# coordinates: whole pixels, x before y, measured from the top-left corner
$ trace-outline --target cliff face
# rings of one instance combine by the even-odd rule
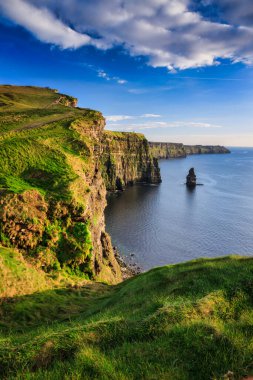
[[[105,231],[104,211],[106,204],[106,190],[121,190],[128,184],[139,181],[153,183],[160,183],[160,175],[157,160],[151,156],[147,140],[141,135],[104,132],[105,121],[101,113],[87,109],[73,108],[76,103],[74,98],[63,95],[47,88],[0,86],[0,150],[1,154],[0,165],[0,245],[18,248],[28,260],[32,261],[46,272],[59,272],[64,271],[69,274],[115,283],[121,280],[121,271],[118,263],[114,256],[110,238]]]
[[[225,147],[223,146],[212,146],[194,145],[185,145],[186,154],[188,155],[197,154],[227,154],[231,152]]]
[[[222,146],[214,146],[192,145],[187,145],[176,143],[169,143],[149,142],[150,150],[154,158],[160,159],[164,158],[166,159],[171,158],[175,158],[186,157],[187,155],[198,154],[222,154],[231,153],[228,149]]]
[[[104,133],[103,146],[103,153],[101,158],[102,172],[107,189],[112,191],[119,190],[123,190],[127,185],[139,182],[153,183],[155,184],[161,182],[160,172],[157,159],[152,157],[150,153],[150,148],[148,142],[142,134],[114,132],[107,131]]]
[[[150,151],[151,151],[153,156],[159,159],[164,158],[164,159],[173,158],[186,157],[186,150],[184,145],[180,143],[163,143],[149,142]]]
[[[0,244],[19,249],[27,259],[32,261],[47,272],[61,272],[114,283],[121,281],[121,270],[114,256],[110,238],[105,232],[104,211],[106,204],[106,188],[101,173],[100,157],[103,151],[103,137],[104,119],[99,112],[83,109],[69,108],[69,102],[62,104],[62,96],[48,89],[2,86],[0,90],[0,98],[11,99],[0,110],[0,149],[1,153],[0,168]]]

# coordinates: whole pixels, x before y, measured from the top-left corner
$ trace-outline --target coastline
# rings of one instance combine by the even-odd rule
[[[124,281],[130,278],[134,277],[142,272],[141,268],[136,264],[138,263],[133,262],[133,264],[128,263],[121,253],[119,251],[117,247],[115,246],[113,246],[114,255],[121,269],[122,273],[122,277],[123,281]]]

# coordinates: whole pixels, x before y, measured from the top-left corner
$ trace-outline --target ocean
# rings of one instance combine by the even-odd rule
[[[233,254],[248,255],[253,255],[253,148],[231,148],[231,154],[219,155],[196,155],[178,159],[168,160],[160,160],[159,164],[161,169],[162,183],[158,185],[142,185],[138,184],[127,188],[125,192],[108,195],[108,205],[106,209],[106,231],[111,235],[113,243],[129,263],[136,262],[144,271],[157,266],[181,262],[201,257],[214,257]],[[185,179],[190,167],[194,167],[198,182],[204,184],[191,191],[186,188]]]

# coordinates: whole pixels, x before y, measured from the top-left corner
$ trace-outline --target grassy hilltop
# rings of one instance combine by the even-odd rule
[[[158,167],[149,152],[146,139],[141,135],[103,132],[104,120],[100,112],[76,108],[76,99],[47,88],[0,86],[0,379],[79,380],[83,379],[112,380],[158,379],[163,380],[214,380],[227,379],[241,380],[244,375],[253,374],[253,259],[236,256],[207,260],[201,259],[186,263],[157,268],[121,283],[121,272],[113,254],[110,239],[105,231],[104,214],[106,189],[105,182],[112,188],[120,181],[120,186],[139,179],[160,181]]]
[[[0,319],[0,379],[67,379],[113,379],[117,380],[142,379],[186,380],[221,379],[239,379],[253,371],[253,311],[252,307],[253,285],[253,259],[233,256],[219,259],[205,260],[203,259],[181,264],[154,269],[115,286],[96,283],[83,285],[61,286],[36,269],[28,268],[15,252],[4,248],[0,252],[0,269],[5,275],[5,282],[0,289],[6,297],[2,299]],[[19,280],[22,286],[23,296],[19,291],[15,294]],[[10,294],[6,294],[6,286],[10,288]],[[25,281],[29,272],[29,284]]]
[[[80,109],[72,107],[75,103],[75,99],[69,96],[60,94],[55,90],[31,87],[0,86],[0,147],[1,151],[0,172],[0,185],[2,189],[6,189],[16,192],[35,188],[44,193],[50,191],[58,194],[58,197],[63,197],[71,196],[68,185],[77,175],[67,162],[68,154],[74,156],[79,153],[76,149],[82,148],[83,157],[88,161],[89,153],[84,141],[82,147],[80,147],[78,132],[74,128],[69,128],[72,122],[79,118],[85,119],[89,123],[97,118],[102,117],[100,113],[86,109]],[[79,143],[79,148],[75,147],[75,142]]]

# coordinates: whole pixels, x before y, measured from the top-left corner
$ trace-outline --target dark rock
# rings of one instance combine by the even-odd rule
[[[128,186],[137,183],[159,184],[161,181],[160,168],[159,170],[158,160],[152,156],[148,143],[145,137],[142,135],[134,133],[105,131],[103,141],[103,152],[100,157],[103,178],[108,191],[117,192],[123,191]]]
[[[120,191],[123,191],[124,190],[124,186],[123,182],[121,178],[117,177],[116,180],[116,189]]]
[[[194,170],[194,168],[191,168],[189,171],[189,172],[186,178],[186,185],[191,188],[196,186],[197,185],[196,180],[196,176]]]

